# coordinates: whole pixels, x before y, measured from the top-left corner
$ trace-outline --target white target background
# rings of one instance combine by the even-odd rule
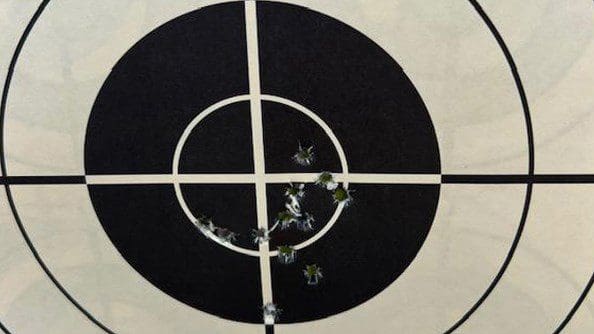
[[[314,9],[349,24],[382,46],[404,69],[426,103],[438,136],[443,174],[526,175],[530,170],[525,115],[517,86],[501,46],[470,1],[347,0],[341,1],[286,1]],[[95,97],[113,65],[132,44],[160,25],[187,12],[221,1],[55,1],[50,2],[29,34],[15,68],[6,107],[4,141],[7,171],[9,176],[83,175],[85,126]],[[437,213],[431,232],[414,261],[399,279],[379,295],[354,309],[329,318],[301,324],[275,325],[275,333],[387,333],[444,333],[463,317],[483,295],[498,274],[516,237],[524,206],[527,184],[443,184]],[[162,293],[136,273],[115,249],[98,222],[85,184],[73,185],[9,185],[22,222],[41,258],[71,296],[100,322],[115,333],[190,333],[207,329],[213,333],[264,333],[264,326],[230,322],[196,310]],[[554,0],[500,1],[478,1],[503,39],[513,57],[527,97],[534,134],[534,171],[535,175],[566,174],[594,175],[594,94],[594,6],[591,0],[558,1]],[[509,265],[493,291],[455,333],[553,333],[558,329],[587,287],[594,268],[594,184],[585,182],[576,184],[535,183],[522,235]],[[45,275],[23,239],[11,211],[4,190],[0,194],[0,322],[12,333],[105,333],[76,308]],[[6,77],[13,51],[40,1],[3,1],[0,5],[0,75]],[[588,294],[562,333],[594,333],[594,297]]]

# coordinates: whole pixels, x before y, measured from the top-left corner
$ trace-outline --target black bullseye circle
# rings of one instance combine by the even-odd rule
[[[282,97],[309,108],[331,128],[345,152],[349,172],[376,174],[440,174],[440,161],[436,135],[429,115],[417,90],[394,59],[362,33],[328,16],[298,6],[269,2],[257,2],[261,94]],[[172,174],[175,147],[188,124],[201,112],[220,101],[250,94],[244,2],[233,2],[206,7],[177,18],[152,31],[132,47],[113,68],[97,97],[88,122],[85,146],[85,167],[87,175],[123,175]],[[432,225],[439,196],[439,185],[349,184],[355,191],[355,203],[344,211],[326,235],[298,252],[297,263],[286,267],[271,259],[273,299],[284,311],[279,323],[290,323],[314,320],[340,313],[369,300],[397,279],[418,253]],[[90,197],[103,228],[126,261],[147,280],[170,296],[195,308],[234,321],[261,323],[262,287],[258,257],[237,253],[202,236],[185,216],[171,184],[151,184],[89,185]],[[250,101],[241,101],[212,112],[188,139],[180,159],[180,174],[254,174]],[[318,126],[283,105],[264,100],[262,109],[265,173],[343,172],[336,149]],[[243,238],[257,225],[255,185],[212,183],[181,185],[190,209],[211,214],[220,225],[239,231]],[[289,159],[299,143],[314,145],[317,158],[315,164],[302,170]],[[313,192],[307,205],[320,216],[320,227],[335,208],[328,194]],[[301,272],[306,264],[316,262],[324,269],[324,279],[317,288],[306,285]],[[266,184],[268,216],[272,218],[282,197],[282,184]],[[301,242],[308,237],[284,234],[271,244]],[[256,249],[246,238],[238,246]]]

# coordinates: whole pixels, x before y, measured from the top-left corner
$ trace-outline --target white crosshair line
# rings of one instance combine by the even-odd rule
[[[256,184],[256,178],[254,174],[193,174],[190,173],[186,174],[121,174],[85,175],[86,183],[92,185],[161,184]],[[332,173],[335,180],[339,182],[345,182],[361,184],[441,184],[441,174],[384,174],[362,173]],[[265,183],[272,184],[305,183],[314,183],[320,173],[268,173],[263,176]]]
[[[183,133],[175,153],[172,174],[134,174],[112,175],[85,175],[86,183],[92,185],[143,184],[173,184],[185,210],[189,210],[184,203],[180,184],[255,184],[256,197],[257,223],[258,228],[269,228],[266,188],[267,184],[296,182],[303,183],[313,183],[320,173],[265,173],[265,162],[262,113],[261,100],[267,100],[287,105],[304,113],[316,121],[330,137],[338,151],[343,173],[333,173],[335,180],[342,183],[346,187],[348,183],[367,184],[441,184],[441,174],[380,174],[350,173],[346,164],[346,158],[341,146],[331,129],[313,112],[298,104],[280,97],[261,95],[256,1],[245,1],[245,11],[249,88],[249,95],[239,96],[222,101],[210,107],[198,116]],[[221,107],[231,103],[249,100],[250,104],[254,174],[179,174],[179,160],[184,143],[195,125],[202,119]],[[263,304],[273,303],[271,268],[271,256],[277,256],[277,251],[270,251],[268,242],[260,243],[257,251],[244,249],[222,242],[216,238],[210,238],[223,246],[238,252],[259,257]],[[299,245],[295,245],[295,249],[305,248],[316,241],[331,229],[342,209],[340,204],[331,219],[316,235]],[[264,322],[269,325],[274,324],[274,317],[265,317]],[[186,212],[190,217],[192,212]]]
[[[257,215],[258,228],[268,229],[267,199],[266,190],[263,127],[261,100],[259,53],[256,1],[245,1],[245,13],[248,67],[249,85],[250,105],[254,169]],[[272,280],[269,249],[269,241],[259,243],[259,255],[262,294],[263,304],[273,303]],[[274,324],[274,317],[267,315],[264,319],[265,324]]]

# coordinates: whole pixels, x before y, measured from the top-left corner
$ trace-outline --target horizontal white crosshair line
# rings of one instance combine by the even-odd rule
[[[168,174],[133,174],[111,175],[86,175],[86,184],[102,185],[132,184],[244,184],[256,184],[256,174],[231,174],[180,174],[176,175]],[[341,182],[346,182],[358,184],[441,184],[441,174],[382,174],[350,173],[346,174],[338,173],[333,174],[336,181]],[[269,173],[263,175],[265,182],[273,184],[294,182],[297,183],[314,183],[320,173]]]

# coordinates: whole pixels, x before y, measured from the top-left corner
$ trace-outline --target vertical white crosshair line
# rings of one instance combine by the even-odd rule
[[[263,128],[261,101],[258,38],[257,16],[256,1],[245,1],[245,10],[248,68],[251,121],[253,149],[255,182],[257,213],[258,228],[268,228],[267,201],[265,171]],[[271,275],[269,242],[259,243],[261,284],[263,303],[265,304],[273,302]],[[266,324],[273,324],[275,320],[271,317],[266,317],[264,320]]]

